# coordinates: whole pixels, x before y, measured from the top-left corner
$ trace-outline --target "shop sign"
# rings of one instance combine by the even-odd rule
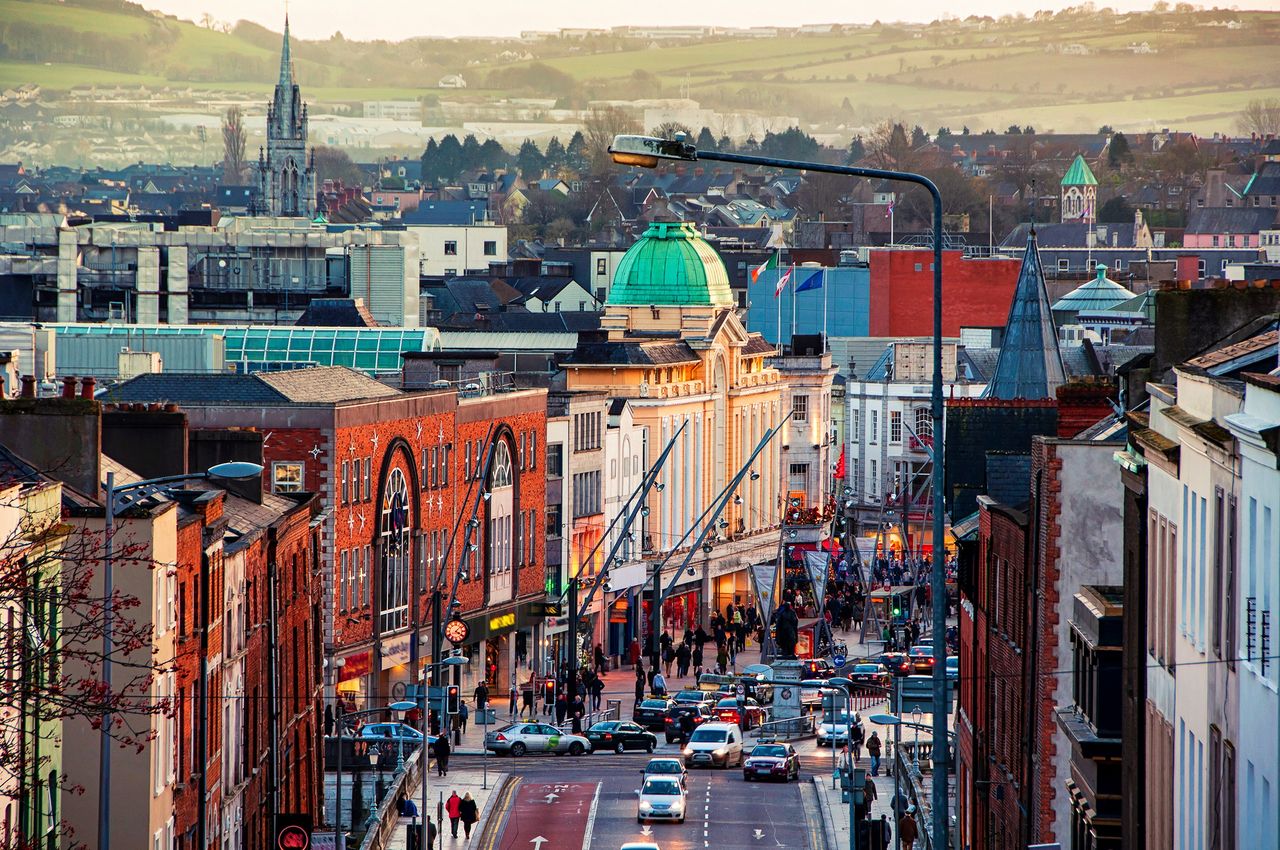
[[[312,847],[311,836],[313,825],[311,814],[288,814],[282,813],[275,816],[275,824],[276,846],[277,850],[308,850]]]
[[[385,670],[398,665],[405,665],[409,663],[411,643],[413,636],[411,632],[388,639],[382,643],[382,650],[381,669]]]
[[[371,649],[343,657],[344,664],[339,671],[339,682],[345,682],[362,678],[371,672]]]
[[[499,633],[515,627],[516,621],[516,615],[514,611],[491,616],[488,621],[488,628],[489,634]]]

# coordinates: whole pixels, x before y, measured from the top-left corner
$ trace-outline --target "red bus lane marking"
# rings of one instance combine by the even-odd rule
[[[579,850],[585,846],[587,833],[597,792],[597,783],[536,783],[522,784],[518,790],[499,844],[500,850]]]

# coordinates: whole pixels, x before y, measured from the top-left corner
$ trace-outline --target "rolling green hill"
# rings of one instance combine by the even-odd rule
[[[797,117],[816,126],[856,127],[894,116],[920,125],[1002,129],[1010,123],[1031,124],[1041,130],[1092,131],[1103,123],[1137,130],[1157,124],[1204,131],[1232,129],[1233,118],[1246,101],[1280,89],[1280,13],[1212,11],[1118,16],[1106,13],[1041,15],[1028,19],[946,21],[926,26],[872,26],[836,33],[757,39],[727,37],[658,42],[609,36],[531,42],[412,38],[395,44],[350,42],[340,38],[295,44],[296,70],[306,96],[315,103],[437,95],[433,82],[445,73],[463,73],[471,87],[447,96],[480,101],[509,95],[551,97],[566,106],[582,106],[591,100],[690,96],[712,110],[753,110]],[[227,33],[152,13],[122,0],[0,0],[0,88],[32,81],[51,91],[95,83],[206,87],[257,93],[268,91],[277,70],[279,34],[242,21]]]

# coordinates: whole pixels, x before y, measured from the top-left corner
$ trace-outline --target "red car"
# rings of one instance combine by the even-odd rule
[[[933,655],[933,647],[928,645],[917,645],[911,647],[908,653],[914,673],[920,675],[929,675],[933,673],[936,660]]]
[[[764,710],[754,699],[746,698],[743,702],[743,709],[739,711],[739,704],[736,697],[723,699],[715,705],[714,714],[716,721],[728,723],[735,723],[744,731],[760,725],[764,718]]]

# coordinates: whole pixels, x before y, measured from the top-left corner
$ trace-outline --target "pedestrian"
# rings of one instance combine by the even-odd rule
[[[914,844],[918,837],[918,826],[910,810],[902,815],[898,822],[898,834],[903,850],[913,850]]]
[[[474,693],[475,706],[477,711],[483,711],[486,707],[489,695],[489,691],[486,681],[482,679],[476,687]]]
[[[669,643],[663,648],[662,655],[662,659],[666,676],[671,676],[671,670],[676,654]]]
[[[642,663],[637,661],[635,667],[635,700],[637,704],[643,700],[646,686],[646,680],[645,671]]]
[[[871,760],[871,776],[878,776],[881,758],[882,744],[877,731],[873,730],[869,739],[866,740],[866,748]]]
[[[327,705],[325,709],[324,720],[325,736],[330,737],[334,734],[335,720],[332,705]]]
[[[517,716],[518,708],[518,694],[516,684],[516,680],[513,674],[509,691],[509,703],[508,710],[509,716],[512,720]]]
[[[879,827],[879,833],[881,842],[880,846],[883,848],[890,848],[892,840],[892,829],[888,820],[887,814],[882,813],[880,818]]]
[[[451,751],[451,747],[448,740],[448,736],[442,734],[437,737],[432,747],[432,752],[436,759],[438,776],[442,777],[447,776],[448,764]]]
[[[417,824],[418,810],[412,798],[406,797],[403,801],[401,809],[401,815],[410,820],[406,827],[406,846],[409,848],[415,848],[420,844],[419,833],[420,826]]]
[[[582,734],[582,721],[586,712],[586,706],[584,700],[583,695],[580,693],[575,695],[574,703],[571,708],[572,734]]]
[[[562,725],[568,713],[569,707],[566,694],[562,691],[558,695],[555,701],[555,716],[557,725]]]
[[[716,670],[719,675],[724,675],[728,667],[729,660],[725,645],[722,642],[718,647],[717,651],[716,662],[717,666]]]
[[[688,676],[692,655],[688,643],[682,643],[676,652],[677,670],[677,675],[681,678]]]
[[[599,676],[595,676],[589,688],[592,700],[592,709],[597,711],[601,708],[604,685],[603,681]]]
[[[704,659],[703,642],[695,642],[691,657],[691,663],[694,668],[700,670],[704,665]]]
[[[462,801],[455,790],[446,801],[445,806],[445,811],[450,820],[451,830],[451,837],[456,838],[461,817],[461,805]]]
[[[666,696],[667,692],[666,680],[662,673],[658,672],[654,677],[653,682],[653,693],[658,696]]]
[[[469,709],[465,702],[460,701],[458,717],[460,718],[461,733],[465,735],[467,730],[467,726],[469,717]]]
[[[469,840],[472,827],[478,820],[478,805],[469,792],[465,794],[460,806],[460,814],[464,828],[465,838]]]
[[[594,669],[597,674],[602,674],[607,672],[607,661],[601,644],[596,644],[594,651]]]
[[[438,832],[437,826],[428,816],[427,820],[428,836],[428,848],[434,848],[436,843],[436,839]]]

